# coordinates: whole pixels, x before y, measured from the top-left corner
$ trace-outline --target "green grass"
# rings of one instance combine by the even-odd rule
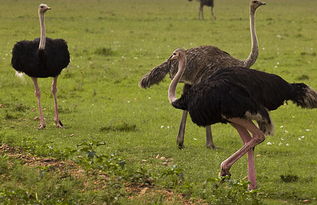
[[[248,1],[238,0],[216,1],[217,22],[210,21],[210,12],[205,11],[205,21],[197,21],[197,2],[189,2],[185,0],[108,0],[104,1],[92,0],[45,1],[53,9],[46,14],[47,37],[55,38],[64,38],[68,43],[71,56],[71,65],[59,76],[58,93],[61,119],[66,129],[58,129],[53,126],[53,99],[50,93],[51,79],[39,79],[42,95],[42,102],[48,127],[44,130],[37,130],[38,122],[34,119],[38,114],[32,82],[27,76],[24,81],[16,78],[10,64],[11,50],[15,42],[26,39],[30,40],[39,36],[39,29],[37,13],[38,1],[22,1],[0,0],[0,139],[2,143],[22,147],[27,151],[40,156],[51,156],[76,159],[68,150],[78,150],[77,145],[87,142],[105,142],[106,145],[93,148],[100,156],[110,156],[113,152],[125,161],[127,173],[113,173],[125,176],[127,182],[135,180],[142,184],[151,175],[156,187],[173,190],[196,199],[203,199],[202,191],[212,194],[210,189],[204,189],[206,180],[217,176],[220,163],[239,148],[242,144],[236,132],[228,125],[219,124],[212,127],[216,145],[221,148],[215,151],[204,148],[205,135],[204,129],[198,127],[188,120],[184,150],[178,150],[175,141],[181,113],[169,105],[167,98],[168,78],[159,85],[143,91],[137,86],[140,79],[145,73],[168,58],[173,50],[179,47],[188,48],[204,45],[214,45],[241,59],[246,58],[250,49],[250,42],[248,16]],[[303,110],[290,103],[271,113],[275,126],[275,136],[269,138],[256,148],[256,162],[259,191],[257,198],[266,204],[301,203],[306,200],[316,204],[317,188],[316,110]],[[310,0],[280,0],[267,2],[267,6],[261,7],[258,11],[256,20],[260,49],[259,59],[252,68],[280,75],[290,82],[304,82],[317,89],[316,27],[317,19],[316,10],[317,2]],[[127,195],[123,195],[118,202],[125,204],[134,203],[182,203],[177,200],[173,202],[154,194],[145,196],[139,200],[129,200]],[[244,157],[232,167],[232,178],[236,180],[243,179],[246,175],[246,160]],[[28,191],[39,189],[44,186],[34,182],[34,187],[22,188]],[[11,184],[18,183],[13,176],[2,179]],[[1,183],[0,190],[16,190]],[[167,163],[157,158],[158,155],[169,159]],[[90,203],[88,193],[82,203]],[[296,180],[284,180],[288,176],[295,176]],[[67,183],[80,183],[69,178]],[[175,164],[180,169],[170,171]],[[74,185],[74,190],[80,190],[80,185]],[[162,173],[170,173],[164,177],[160,177]],[[179,179],[179,172],[183,175],[184,179]],[[109,167],[100,167],[108,172]],[[15,170],[11,175],[19,176]],[[217,203],[208,197],[210,203]],[[77,197],[70,193],[67,197]],[[64,203],[76,203],[69,200]]]

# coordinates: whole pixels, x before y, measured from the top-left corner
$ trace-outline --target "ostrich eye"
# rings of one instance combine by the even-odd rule
[[[40,8],[44,8],[44,6],[40,6]]]
[[[176,55],[176,53],[173,53],[173,55]]]

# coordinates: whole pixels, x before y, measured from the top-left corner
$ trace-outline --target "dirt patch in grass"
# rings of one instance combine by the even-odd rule
[[[80,190],[84,192],[86,190],[101,190],[107,188],[110,182],[111,178],[107,174],[102,171],[98,170],[84,170],[81,166],[70,160],[60,160],[55,158],[47,157],[43,157],[37,156],[27,153],[22,149],[17,147],[13,147],[3,143],[0,147],[0,154],[3,155],[5,154],[8,158],[19,160],[22,164],[24,166],[35,168],[44,169],[57,175],[64,176],[70,176],[74,177],[78,179],[85,179],[84,190]],[[165,190],[160,188],[153,185],[148,185],[133,183],[127,181],[123,184],[127,193],[127,199],[133,201],[142,201],[146,202],[154,199],[159,201],[163,201],[169,204],[184,204],[188,205],[195,204],[205,204],[196,200],[194,202],[185,198],[182,194],[176,193],[170,190]]]
[[[44,168],[44,167],[52,171],[58,171],[59,173],[68,174],[72,176],[79,177],[83,177],[85,172],[86,171],[78,166],[78,165],[71,161],[62,161],[57,159],[51,158],[39,157],[26,153],[25,154],[21,148],[12,147],[5,144],[0,145],[0,153],[2,154],[6,154],[8,157],[20,160],[24,165],[31,167],[40,167]]]

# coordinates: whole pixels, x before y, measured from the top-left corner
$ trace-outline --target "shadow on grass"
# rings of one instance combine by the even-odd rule
[[[99,131],[104,132],[109,132],[113,131],[120,132],[133,132],[137,131],[137,126],[134,124],[129,124],[125,122],[120,122],[122,123],[119,123],[115,125],[111,125],[105,126],[100,128]]]

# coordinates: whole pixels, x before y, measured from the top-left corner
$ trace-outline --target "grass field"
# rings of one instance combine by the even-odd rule
[[[68,43],[72,62],[59,78],[58,93],[61,119],[65,126],[64,130],[55,128],[53,121],[53,99],[50,93],[51,79],[41,79],[42,102],[47,123],[47,129],[37,131],[38,121],[34,119],[38,114],[32,81],[26,76],[24,80],[17,79],[10,65],[11,50],[16,41],[29,40],[39,36],[37,9],[39,1],[0,0],[0,143],[12,147],[1,153],[0,160],[0,204],[184,204],[295,204],[304,203],[317,204],[317,137],[317,110],[302,110],[291,103],[271,113],[275,126],[275,136],[269,137],[256,148],[256,159],[258,191],[251,193],[245,191],[246,157],[236,163],[231,170],[233,182],[218,185],[217,177],[220,163],[241,147],[242,143],[235,130],[228,125],[220,124],[213,126],[214,141],[219,150],[208,150],[204,147],[205,131],[188,120],[184,150],[177,149],[176,138],[181,112],[169,105],[167,98],[168,78],[159,85],[146,90],[138,88],[138,82],[145,73],[168,58],[173,50],[179,47],[188,48],[204,45],[214,45],[241,59],[246,58],[249,53],[250,45],[248,0],[216,0],[217,21],[211,21],[209,12],[205,10],[205,21],[197,21],[198,3],[184,0],[85,0],[45,1],[53,9],[46,14],[47,37],[64,38]],[[313,0],[268,0],[267,5],[258,10],[256,22],[260,48],[259,58],[252,68],[277,74],[290,82],[304,82],[317,89],[317,28],[317,2]],[[67,164],[58,170],[54,164],[27,162],[21,155],[28,155],[31,160],[53,158]]]

